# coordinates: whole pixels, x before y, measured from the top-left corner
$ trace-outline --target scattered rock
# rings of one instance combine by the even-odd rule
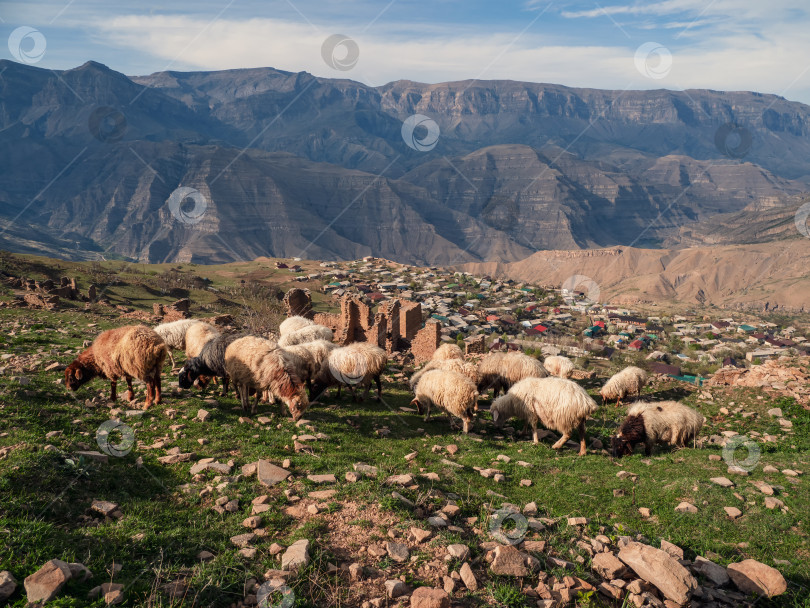
[[[469,547],[463,544],[452,544],[447,546],[447,551],[450,556],[464,562],[468,559],[470,552]]]
[[[787,589],[786,581],[779,571],[756,560],[748,559],[738,563],[730,564],[727,568],[727,573],[736,586],[744,593],[750,593],[770,597],[774,597],[784,593]]]
[[[197,559],[204,562],[210,561],[215,558],[214,554],[206,550],[201,550],[197,555]]]
[[[687,502],[682,502],[674,508],[676,512],[687,513],[697,513],[698,511],[697,507]]]
[[[377,467],[360,462],[354,464],[353,467],[354,471],[363,476],[375,478],[377,477],[378,471]]]
[[[433,532],[428,530],[424,530],[417,527],[411,527],[409,531],[410,534],[417,544],[420,544],[432,536]]]
[[[733,487],[736,485],[732,481],[725,477],[715,477],[710,479],[710,481],[722,487]]]
[[[261,527],[262,523],[262,517],[258,516],[251,516],[242,521],[242,525],[247,528],[254,529]]]
[[[387,598],[394,599],[408,593],[408,589],[404,582],[403,582],[398,579],[386,580],[384,584],[386,591]]]
[[[476,591],[478,588],[478,582],[469,564],[465,561],[462,565],[459,572],[462,581],[469,591]]]
[[[257,464],[257,476],[260,483],[266,486],[271,487],[284,480],[291,474],[291,472],[275,465],[266,460],[259,460]]]
[[[784,503],[779,499],[770,496],[766,496],[764,500],[765,507],[769,509],[782,508],[784,507]]]
[[[210,412],[204,409],[199,409],[196,415],[196,417],[199,421],[204,422],[210,419],[211,415]]]
[[[758,489],[764,494],[768,496],[774,496],[774,488],[768,484],[762,481],[755,481],[750,483]]]
[[[281,562],[282,570],[292,571],[308,564],[310,559],[309,552],[310,541],[306,539],[302,539],[297,541],[288,547],[282,556]]]
[[[592,562],[592,568],[600,577],[607,580],[611,580],[621,578],[627,572],[627,568],[624,563],[611,553],[607,552],[603,552],[594,556]]]
[[[13,594],[17,587],[17,582],[13,575],[8,571],[0,571],[0,603],[1,603]]]
[[[718,586],[722,586],[728,583],[730,580],[725,568],[701,556],[697,556],[693,565],[693,570],[704,576]]]
[[[684,559],[684,554],[683,549],[663,539],[662,538],[660,549],[664,551],[677,560],[681,560]]]
[[[229,538],[231,542],[238,547],[243,548],[248,546],[254,541],[256,537],[256,533],[246,533]]]
[[[402,475],[393,475],[389,477],[385,480],[386,485],[397,485],[406,486],[410,485],[414,483],[414,478],[409,474],[404,474]]]
[[[387,553],[392,560],[398,563],[405,563],[410,557],[409,551],[406,545],[389,541],[386,544],[386,549]]]
[[[641,578],[657,587],[666,598],[682,605],[687,603],[691,594],[697,587],[697,581],[677,560],[664,551],[634,541],[621,548],[618,554],[618,558],[630,567]]]
[[[742,513],[739,508],[733,507],[724,507],[725,512],[727,513],[728,517],[732,519],[736,519],[742,515]]]
[[[450,608],[450,598],[444,590],[436,588],[423,587],[419,587],[411,594],[410,603],[411,608]]]
[[[497,575],[504,575],[522,577],[528,576],[531,572],[527,564],[529,557],[511,545],[502,545],[495,548],[493,561],[490,567],[493,573]]]
[[[61,591],[65,584],[71,577],[71,572],[67,563],[57,559],[53,559],[44,564],[39,570],[24,579],[24,585],[26,592],[28,604],[33,604],[38,602],[45,603],[51,600]]]
[[[569,526],[574,526],[587,525],[590,519],[583,517],[570,517],[566,520]]]
[[[308,475],[306,478],[314,483],[321,484],[333,484],[337,481],[334,474],[321,474],[319,475]]]

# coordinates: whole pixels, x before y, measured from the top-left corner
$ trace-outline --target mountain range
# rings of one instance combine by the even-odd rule
[[[268,68],[202,72],[168,72],[129,77],[92,61],[70,70],[49,70],[0,60],[0,248],[81,259],[116,257],[151,262],[224,262],[261,256],[351,260],[368,254],[420,265],[510,264],[545,251],[623,247],[666,250],[803,238],[788,225],[810,184],[810,106],[759,93],[700,90],[610,91],[511,81],[467,81],[433,84],[399,81],[375,88],[347,79],[329,79]]]

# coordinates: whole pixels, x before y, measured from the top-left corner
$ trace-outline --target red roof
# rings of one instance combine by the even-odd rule
[[[499,320],[499,317],[495,315],[488,315],[486,318],[487,321],[490,322]]]
[[[598,326],[602,328],[603,329],[605,329],[605,323],[602,321],[597,321],[593,324],[596,326]]]
[[[540,324],[539,324],[531,328],[539,332],[543,332],[547,330],[548,329],[547,327]]]
[[[644,343],[640,340],[635,340],[629,344],[627,348],[639,349],[639,350],[644,347]]]

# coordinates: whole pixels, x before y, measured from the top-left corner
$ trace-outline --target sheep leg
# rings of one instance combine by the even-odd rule
[[[239,383],[236,387],[237,392],[240,397],[243,412],[247,412],[249,409],[249,401],[248,390],[247,386]]]
[[[382,399],[381,398],[381,377],[378,373],[374,378],[377,390],[377,395],[376,399],[379,403]]]
[[[652,443],[649,439],[645,441],[645,452],[646,456],[651,456],[652,452],[652,447],[653,447]]]
[[[170,359],[171,367],[172,370],[176,369],[175,368],[175,361],[173,357],[173,354],[172,349],[168,349],[168,355]]]
[[[616,404],[617,409],[621,404],[621,398],[618,398]]]
[[[552,445],[552,448],[556,450],[559,449],[569,440],[570,436],[570,432],[564,432],[561,437],[556,443]]]
[[[162,390],[161,383],[161,374],[159,368],[155,372],[155,376],[154,395],[156,404],[160,404],[162,400],[162,396],[161,391]]]
[[[341,386],[339,383],[337,386],[336,399],[340,399],[341,390]]]
[[[580,446],[579,455],[582,456],[587,454],[586,440],[585,427],[585,420],[582,420],[578,426],[578,432],[580,440]]]
[[[463,432],[468,435],[470,428],[470,422],[472,421],[467,420],[463,420]]]
[[[134,390],[132,384],[132,377],[128,376],[125,376],[125,380],[128,388],[127,396],[127,400],[130,401],[134,400]]]
[[[428,399],[425,406],[425,412],[424,421],[426,422],[429,420],[430,416],[430,411],[431,401]]]
[[[372,382],[371,378],[366,378],[368,379],[364,379],[364,385],[365,389],[363,397],[363,401],[364,400],[368,398],[371,386],[371,382]]]
[[[116,391],[117,385],[117,380],[115,379],[111,379],[111,385],[110,400],[114,402],[116,401],[117,397]]]
[[[151,378],[146,381],[146,398],[144,408],[144,410],[148,409],[152,405],[154,388],[153,384],[153,380]]]
[[[532,429],[533,441],[534,445],[539,444],[539,440],[538,431],[536,425],[537,424],[532,424]]]
[[[227,395],[229,383],[229,379],[228,376],[223,376],[223,388],[221,394],[223,397]]]

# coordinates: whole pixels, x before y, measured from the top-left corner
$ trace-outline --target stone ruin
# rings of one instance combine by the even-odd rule
[[[312,313],[310,290],[295,288],[288,291],[284,298],[288,316],[298,315],[311,317],[316,323],[332,328],[335,343],[345,345],[355,342],[369,342],[377,345],[390,353],[410,348],[419,362],[429,359],[440,343],[440,326],[436,323],[429,323],[422,329],[422,312],[420,303],[394,299],[385,301],[380,304],[378,312],[374,313],[371,306],[356,294],[348,294],[340,299],[340,313]]]
[[[153,312],[155,316],[159,318],[161,323],[164,323],[188,318],[191,316],[190,311],[190,300],[187,298],[183,298],[169,305],[165,305],[158,303],[153,304]]]
[[[75,278],[62,277],[58,284],[52,279],[41,281],[19,277],[8,277],[5,281],[10,288],[26,291],[21,295],[17,296],[17,305],[22,305],[31,308],[41,308],[51,310],[58,308],[62,299],[87,302],[95,300],[95,286],[91,285],[87,296],[83,295],[78,289]]]
[[[288,290],[283,299],[287,316],[301,316],[309,319],[313,319],[313,314],[311,299],[311,294],[308,289],[296,288]]]
[[[473,355],[486,354],[488,350],[486,343],[486,334],[479,334],[481,335],[472,336],[464,340],[465,346],[465,355]]]

